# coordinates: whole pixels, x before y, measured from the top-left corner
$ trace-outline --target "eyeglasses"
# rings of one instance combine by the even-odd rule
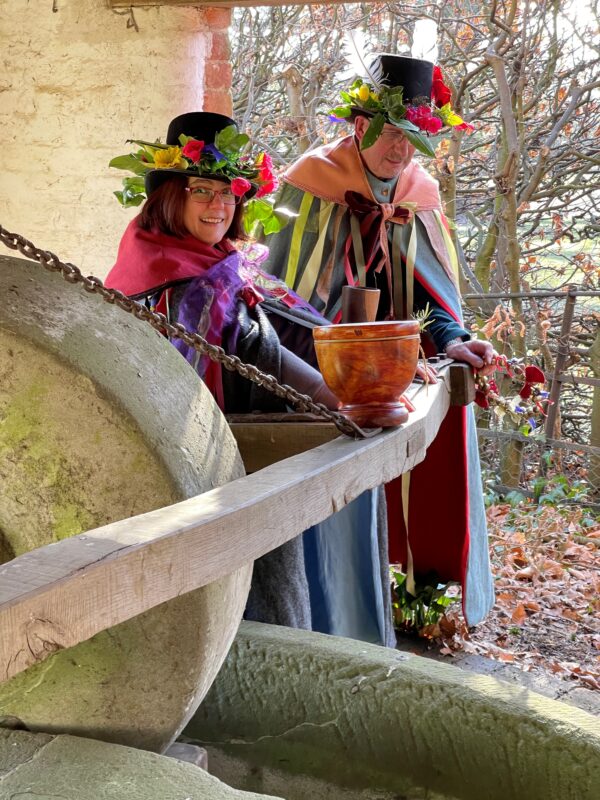
[[[234,205],[239,203],[242,198],[234,194],[229,187],[218,191],[203,187],[197,186],[185,187],[192,200],[197,203],[211,203],[217,194],[225,205]]]

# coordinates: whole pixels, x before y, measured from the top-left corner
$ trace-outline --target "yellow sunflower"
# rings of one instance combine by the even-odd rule
[[[158,169],[175,168],[184,169],[188,166],[187,161],[183,158],[181,148],[177,146],[173,146],[165,149],[157,149],[154,155],[154,166]]]

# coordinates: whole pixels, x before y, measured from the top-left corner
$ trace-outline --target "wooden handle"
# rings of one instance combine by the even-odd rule
[[[342,288],[342,323],[375,322],[380,299],[380,289],[375,289],[347,285]]]

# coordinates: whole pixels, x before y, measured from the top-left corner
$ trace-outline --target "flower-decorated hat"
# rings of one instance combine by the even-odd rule
[[[234,120],[224,115],[208,112],[190,112],[174,118],[169,125],[165,143],[128,140],[139,148],[134,152],[112,159],[108,166],[133,172],[135,176],[123,179],[123,190],[114,194],[123,206],[138,206],[174,172],[189,177],[203,177],[230,182],[233,193],[247,200],[255,195],[259,198],[272,192],[278,187],[272,171],[271,157],[263,152],[253,155],[248,152],[249,137],[245,133],[240,133]]]
[[[415,148],[429,157],[435,154],[428,136],[437,134],[445,127],[455,127],[472,131],[472,127],[451,110],[451,90],[445,85],[441,69],[430,61],[387,53],[372,55],[370,67],[366,69],[366,78],[358,77],[348,90],[339,93],[343,102],[329,112],[331,121],[353,120],[358,115],[370,117],[371,121],[361,143],[361,150],[370,147],[379,137],[385,124],[389,123],[400,129]]]

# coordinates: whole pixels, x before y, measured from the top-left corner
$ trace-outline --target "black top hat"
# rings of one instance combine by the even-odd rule
[[[216,135],[225,128],[233,125],[237,128],[236,122],[228,116],[211,112],[190,112],[178,116],[170,122],[166,138],[166,144],[172,146],[180,146],[179,136],[183,135],[202,141],[206,144],[214,144]],[[184,176],[204,177],[226,181],[230,179],[221,174],[216,175],[208,171],[200,171],[196,168],[191,168],[187,170],[166,168],[149,170],[145,176],[145,189],[148,196],[174,173]],[[252,197],[257,191],[257,187],[253,185],[244,195],[245,199]]]
[[[380,82],[390,87],[403,87],[403,103],[410,103],[418,98],[426,98],[428,101],[431,95],[433,76],[433,63],[425,60],[385,53],[374,54],[371,68],[378,77]]]
[[[178,116],[171,121],[169,125],[165,144],[172,145],[179,145],[179,138],[181,134],[209,143],[214,143],[216,134],[225,128],[231,125],[237,126],[236,122],[228,116],[211,112],[190,112]]]

